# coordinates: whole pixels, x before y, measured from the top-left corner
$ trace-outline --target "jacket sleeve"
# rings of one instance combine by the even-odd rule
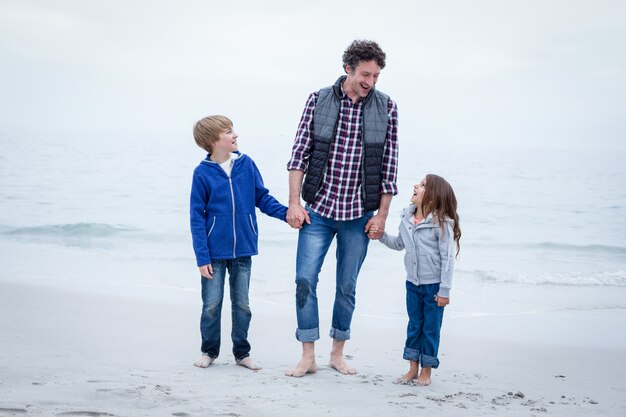
[[[196,169],[193,176],[190,200],[190,222],[193,245],[197,263],[197,266],[203,266],[211,263],[211,259],[208,246],[207,233],[206,229],[207,217],[206,206],[207,208],[208,198],[210,191],[205,183],[202,179],[198,169]]]
[[[385,232],[379,241],[391,249],[399,251],[404,249],[405,247],[400,231],[400,227],[402,227],[401,223],[399,227],[399,232],[398,236],[394,236],[390,235]]]
[[[287,207],[278,202],[273,196],[269,194],[269,190],[265,187],[259,170],[253,161],[254,178],[255,182],[255,206],[257,207],[265,214],[283,221],[286,221]]]
[[[453,229],[450,223],[446,222],[443,229],[441,228],[437,228],[439,236],[438,246],[441,260],[441,279],[440,288],[438,294],[441,297],[448,298],[450,294],[452,282],[454,265],[454,254],[455,252],[453,234]]]

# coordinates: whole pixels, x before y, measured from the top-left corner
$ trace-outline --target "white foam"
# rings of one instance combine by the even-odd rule
[[[522,273],[483,271],[478,270],[471,273],[483,281],[499,283],[516,283],[538,285],[556,285],[579,286],[626,286],[626,271],[622,270],[613,272],[595,272],[591,273],[575,272],[563,272],[559,273],[551,272]]]

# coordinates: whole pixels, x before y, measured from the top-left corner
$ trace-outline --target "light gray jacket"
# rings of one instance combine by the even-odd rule
[[[438,223],[433,221],[432,213],[428,215],[424,221],[417,225],[413,223],[414,204],[403,210],[399,227],[399,236],[390,236],[385,232],[380,241],[388,247],[395,250],[406,249],[404,260],[407,276],[407,280],[415,285],[440,283],[438,296],[448,298],[450,293],[453,274],[455,250],[455,242],[453,238],[453,231],[454,221],[446,217],[443,228],[439,227]]]

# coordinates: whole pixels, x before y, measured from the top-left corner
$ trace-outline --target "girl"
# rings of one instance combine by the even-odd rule
[[[407,249],[404,260],[407,277],[406,286],[407,292],[406,299],[409,321],[403,358],[410,361],[410,370],[398,381],[406,384],[417,378],[417,385],[425,386],[430,384],[432,368],[437,368],[439,364],[437,356],[444,308],[449,302],[454,260],[460,249],[459,240],[461,236],[457,212],[457,201],[452,188],[446,180],[436,175],[428,174],[419,184],[415,185],[410,206],[403,211],[399,228],[399,236],[390,236],[385,232],[380,241],[391,249],[398,250]],[[420,362],[422,369],[419,373]]]

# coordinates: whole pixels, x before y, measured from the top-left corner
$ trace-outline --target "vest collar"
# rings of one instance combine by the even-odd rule
[[[344,96],[344,92],[342,87],[343,83],[347,77],[348,76],[344,75],[339,77],[333,86],[333,91],[336,97],[341,100]],[[366,97],[362,100],[364,104],[365,104],[370,101],[374,94],[375,90],[375,86],[374,85]]]

